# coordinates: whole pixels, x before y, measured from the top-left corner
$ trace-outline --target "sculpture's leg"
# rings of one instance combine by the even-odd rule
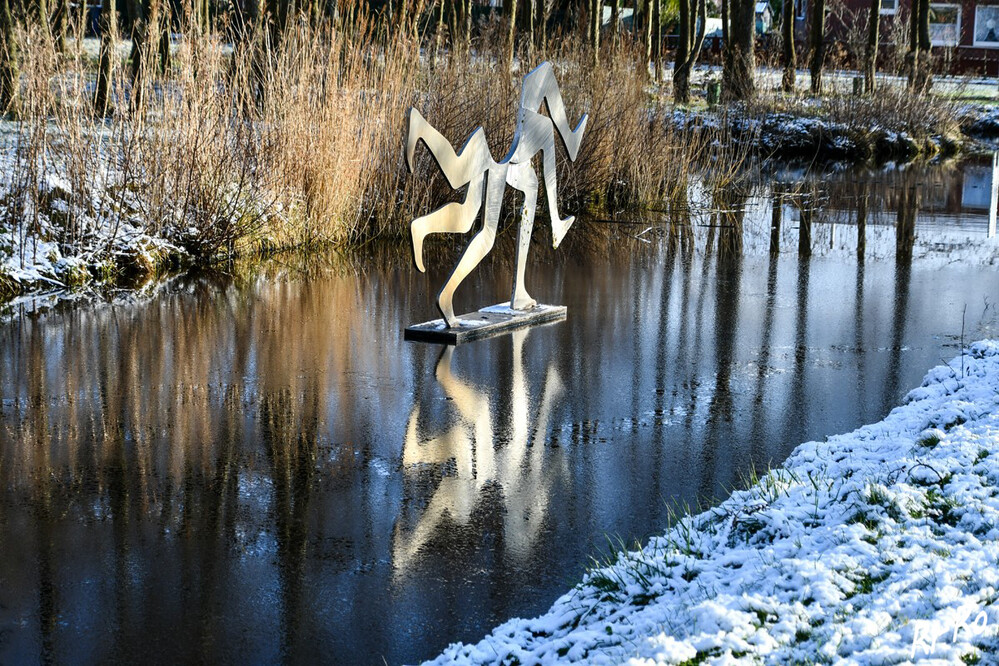
[[[438,294],[438,307],[447,325],[453,328],[459,324],[453,309],[453,296],[458,286],[481,261],[491,249],[494,243],[499,220],[500,209],[505,188],[507,166],[498,165],[488,170],[485,181],[486,190],[483,228],[472,239],[448,280]]]
[[[412,246],[415,264],[420,273],[425,271],[422,251],[424,238],[431,233],[467,233],[471,228],[481,206],[483,183],[485,179],[485,173],[478,178],[473,180],[469,183],[464,201],[460,203],[456,202],[449,203],[427,215],[415,219],[411,224]]]
[[[507,181],[510,186],[524,193],[525,197],[518,232],[518,243],[516,253],[516,268],[510,304],[511,309],[524,310],[535,306],[536,302],[528,293],[524,284],[527,260],[537,202],[538,180],[529,162],[521,164],[513,165],[508,170]]]
[[[542,148],[543,154],[543,171],[546,193],[551,220],[553,247],[557,249],[576,218],[573,215],[563,219],[559,216],[557,200],[557,181],[555,161],[555,149],[553,136],[549,139]]]
[[[543,152],[543,170],[546,194],[551,220],[553,240],[553,247],[557,248],[575,220],[574,216],[563,219],[559,216],[557,197],[557,181],[555,156],[554,128],[551,120],[547,117],[530,110],[522,109],[518,132],[515,138],[515,145],[512,149],[508,158],[511,164],[529,164],[531,159],[539,150]]]

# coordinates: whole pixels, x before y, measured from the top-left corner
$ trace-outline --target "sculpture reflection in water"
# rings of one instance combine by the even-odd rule
[[[503,515],[503,543],[507,554],[522,558],[529,553],[547,516],[552,488],[566,478],[568,471],[562,458],[546,457],[546,443],[553,409],[564,393],[564,384],[554,364],[549,364],[538,392],[531,391],[522,350],[528,331],[524,329],[511,333],[512,357],[510,408],[497,425],[510,434],[509,440],[497,448],[494,442],[494,406],[490,403],[489,392],[480,390],[454,373],[452,367],[454,348],[446,345],[437,363],[435,376],[455,413],[448,414],[454,425],[437,435],[422,431],[420,402],[415,404],[409,416],[403,449],[403,464],[407,475],[414,475],[427,466],[454,463],[454,468],[442,478],[421,513],[410,527],[397,523],[393,538],[393,558],[396,575],[403,575],[418,560],[421,549],[450,521],[463,525],[469,524],[472,512],[488,486],[495,484],[501,488],[505,504]]]
[[[556,249],[574,221],[574,217],[561,218],[558,213],[555,159],[555,133],[559,133],[571,161],[576,160],[588,116],[584,114],[575,129],[571,129],[552,65],[545,61],[524,78],[514,138],[508,154],[499,163],[492,159],[482,126],[476,129],[457,153],[447,139],[431,126],[415,108],[410,110],[406,151],[407,165],[412,172],[416,147],[422,139],[453,189],[467,187],[464,201],[450,203],[412,222],[411,228],[415,265],[421,272],[425,270],[422,247],[425,237],[432,233],[468,233],[485,199],[482,228],[472,239],[437,298],[437,305],[448,327],[455,328],[459,324],[453,308],[453,296],[458,286],[491,250],[497,232],[503,196],[507,184],[525,194],[520,217],[515,274],[510,304],[512,310],[526,310],[536,305],[524,286],[525,269],[537,200],[539,182],[531,163],[537,153],[542,151],[545,187],[551,219],[553,244]],[[546,102],[551,118],[538,113]]]

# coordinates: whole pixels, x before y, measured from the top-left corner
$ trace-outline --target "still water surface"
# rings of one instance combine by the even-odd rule
[[[505,618],[540,613],[575,582],[613,534],[632,541],[663,530],[671,505],[724,495],[750,468],[780,463],[797,443],[845,431],[883,417],[930,368],[958,353],[963,319],[966,339],[996,334],[999,248],[990,236],[991,168],[972,165],[873,174],[780,175],[777,184],[692,193],[690,207],[625,223],[592,222],[554,256],[540,253],[528,276],[535,298],[569,306],[568,321],[451,349],[403,342],[403,327],[433,316],[430,300],[447,266],[443,259],[429,277],[415,273],[404,260],[377,255],[319,270],[280,265],[253,279],[181,279],[151,298],[125,303],[59,305],[40,313],[15,312],[0,327],[0,663],[137,661],[399,663],[431,657],[453,640],[475,640]],[[459,307],[502,300],[511,267],[493,259],[459,292]]]

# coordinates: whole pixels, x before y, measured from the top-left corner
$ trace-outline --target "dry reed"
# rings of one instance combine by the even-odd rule
[[[484,24],[470,54],[410,31],[379,39],[379,23],[359,10],[319,27],[296,20],[275,44],[266,30],[230,44],[225,30],[206,33],[196,24],[185,25],[168,69],[161,72],[157,58],[145,57],[135,73],[119,48],[108,116],[94,117],[95,60],[84,47],[81,24],[74,26],[64,53],[47,30],[31,23],[19,29],[21,81],[15,117],[0,155],[6,173],[0,181],[0,235],[23,266],[32,266],[54,243],[62,257],[76,258],[50,277],[64,283],[70,280],[66,267],[107,278],[150,273],[177,255],[208,261],[259,250],[357,243],[378,236],[405,237],[406,221],[456,196],[423,150],[412,175],[406,171],[402,148],[407,108],[414,105],[457,147],[481,123],[495,157],[504,155],[512,138],[521,78],[544,58],[554,62],[572,120],[587,111],[591,116],[580,157],[570,169],[564,152],[558,159],[560,198],[568,210],[590,206],[663,208],[663,201],[686,191],[689,175],[710,168],[722,179],[739,163],[709,132],[684,130],[672,121],[672,107],[636,65],[643,45],[622,41],[597,69],[581,40],[553,38],[545,55],[525,44],[513,73],[501,65],[502,31]],[[144,53],[156,53],[158,29],[149,29],[149,42],[136,45]]]

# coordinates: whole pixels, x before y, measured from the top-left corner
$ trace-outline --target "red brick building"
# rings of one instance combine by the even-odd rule
[[[999,0],[942,0],[931,4],[930,30],[933,47],[940,70],[959,74],[999,76]],[[882,0],[881,19],[881,33],[883,40],[899,39],[908,20],[912,0]],[[837,16],[831,16],[828,27],[832,39],[845,39],[850,31],[849,23],[869,14],[870,0],[841,0],[844,6]],[[796,33],[801,40],[807,39],[810,0],[795,0]],[[836,0],[826,0],[828,8]]]

